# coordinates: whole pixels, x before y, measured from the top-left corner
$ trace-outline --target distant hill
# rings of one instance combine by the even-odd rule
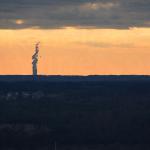
[[[14,82],[19,81],[42,81],[57,82],[62,81],[60,82],[65,82],[72,81],[70,82],[83,81],[113,81],[120,80],[118,81],[124,80],[122,81],[133,80],[150,80],[150,76],[142,75],[97,75],[81,76],[71,76],[55,75],[51,75],[47,76],[41,75],[35,77],[31,75],[0,75],[0,81],[4,81],[11,82],[16,81]]]

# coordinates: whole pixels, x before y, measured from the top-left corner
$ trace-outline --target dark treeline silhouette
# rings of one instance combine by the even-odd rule
[[[90,81],[82,81],[78,82],[67,80],[62,82],[50,81],[45,82],[40,80],[35,81],[30,80],[26,81],[14,81],[8,82],[0,80],[0,149],[10,148],[21,149],[35,149],[45,147],[50,149],[54,149],[54,143],[57,142],[59,148],[71,145],[94,146],[103,145],[110,147],[107,149],[116,149],[122,145],[128,149],[132,147],[131,145],[137,145],[136,150],[145,148],[149,149],[150,137],[150,77],[139,76],[117,77],[101,77],[98,76],[100,80]]]

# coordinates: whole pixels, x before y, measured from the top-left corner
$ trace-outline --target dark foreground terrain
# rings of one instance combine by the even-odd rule
[[[81,150],[150,150],[150,77],[146,76],[101,76],[79,77],[64,77],[60,76],[46,77],[42,76],[34,79],[30,76],[0,76],[0,150]]]

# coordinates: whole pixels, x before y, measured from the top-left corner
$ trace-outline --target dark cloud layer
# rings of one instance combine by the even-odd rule
[[[47,29],[54,28],[61,28],[69,26],[73,26],[81,28],[118,28],[141,27],[150,27],[150,0],[0,0],[0,28],[9,29],[32,28],[30,27],[37,28]]]

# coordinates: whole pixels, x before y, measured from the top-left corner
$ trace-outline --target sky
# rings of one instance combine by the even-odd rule
[[[115,74],[119,75],[124,74],[139,74],[150,75],[150,0],[41,0],[0,0],[0,74],[10,74],[8,75],[17,74],[32,74],[32,56],[34,52],[36,42],[40,41],[40,49],[38,67],[38,73],[44,75],[110,75]]]

